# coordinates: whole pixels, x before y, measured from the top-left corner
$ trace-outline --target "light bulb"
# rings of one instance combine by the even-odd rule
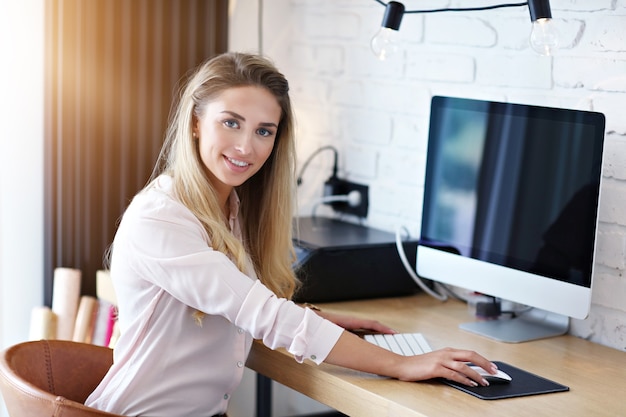
[[[398,52],[399,46],[399,36],[398,31],[404,14],[405,8],[403,4],[395,1],[390,1],[386,6],[380,30],[377,33],[371,40],[371,48],[374,54],[382,61],[388,59]]]
[[[550,56],[554,54],[559,44],[559,39],[558,32],[551,18],[540,18],[532,22],[532,29],[530,37],[530,44],[533,50],[539,54],[546,56]]]
[[[375,36],[371,39],[371,49],[378,59],[382,61],[386,60],[396,54],[399,48],[399,40],[398,42],[399,35],[397,30],[384,27],[381,27]]]

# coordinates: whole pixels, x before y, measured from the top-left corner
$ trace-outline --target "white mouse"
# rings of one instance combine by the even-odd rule
[[[474,365],[470,365],[469,367],[477,372],[486,379],[489,383],[502,383],[511,382],[513,378],[506,373],[500,370],[498,370],[496,374],[491,374],[482,368]]]

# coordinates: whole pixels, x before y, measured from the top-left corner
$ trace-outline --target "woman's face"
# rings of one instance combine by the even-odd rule
[[[266,89],[254,86],[244,86],[224,90],[217,98],[206,105],[204,112],[196,121],[194,128],[194,135],[198,136],[200,156],[210,180],[224,204],[233,188],[242,184],[256,173],[267,160],[273,149],[281,115],[281,108],[276,98]]]

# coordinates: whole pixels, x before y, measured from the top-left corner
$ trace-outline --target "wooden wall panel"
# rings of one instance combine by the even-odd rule
[[[227,49],[228,0],[52,0],[46,3],[45,162],[46,190],[44,304],[51,305],[53,269],[57,267],[81,268],[83,274],[82,293],[95,295],[95,272],[103,267],[104,252],[113,239],[119,218],[132,197],[147,181],[157,157],[163,138],[172,100],[181,76],[201,62]]]

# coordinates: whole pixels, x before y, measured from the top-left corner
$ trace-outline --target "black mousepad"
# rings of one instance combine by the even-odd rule
[[[536,375],[502,362],[494,361],[498,368],[508,374],[513,379],[509,382],[501,382],[503,383],[492,382],[486,387],[481,386],[475,387],[466,386],[450,380],[441,380],[446,384],[484,400],[492,400],[516,397],[551,393],[558,392],[569,391],[569,387],[563,385]]]

